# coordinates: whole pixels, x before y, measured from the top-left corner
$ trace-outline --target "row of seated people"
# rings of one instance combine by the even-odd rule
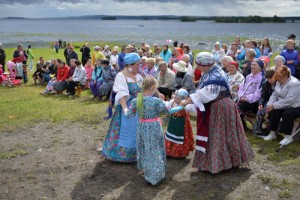
[[[79,60],[71,59],[69,67],[66,63],[59,59],[55,60],[55,65],[57,68],[57,72],[47,83],[46,89],[40,94],[46,94],[61,95],[65,91],[64,95],[69,95],[69,97],[73,97],[75,94],[75,88],[82,88],[90,89],[95,97],[104,97],[108,98],[110,94],[116,74],[116,70],[111,66],[107,60],[98,60],[94,68],[90,63],[90,59],[85,66],[84,68]]]

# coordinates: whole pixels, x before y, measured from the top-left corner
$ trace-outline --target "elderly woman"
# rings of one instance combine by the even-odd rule
[[[287,49],[283,50],[280,55],[284,57],[286,62],[285,63],[286,66],[290,69],[292,77],[296,75],[296,66],[297,66],[299,62],[298,57],[298,53],[295,49],[294,51],[294,44],[295,44],[294,40],[289,39],[288,41],[287,39],[286,45]]]
[[[191,94],[194,93],[196,89],[194,84],[193,82],[193,78],[187,73],[188,71],[186,64],[186,62],[182,61],[177,62],[179,63],[174,63],[173,66],[174,69],[176,69],[175,83],[174,86],[177,90],[182,88],[188,91],[190,95]]]
[[[232,57],[227,55],[225,56],[221,59],[222,67],[222,68],[226,74],[228,71],[228,69],[230,62],[234,61]]]
[[[229,62],[229,63],[227,68],[228,72],[226,75],[227,80],[229,85],[230,93],[232,98],[235,102],[238,100],[238,96],[239,86],[244,80],[244,76],[238,71],[239,66],[237,62],[233,61]]]
[[[251,63],[251,74],[248,75],[243,83],[240,85],[238,93],[238,105],[240,109],[243,113],[241,113],[242,122],[245,129],[247,128],[246,123],[244,120],[244,114],[242,114],[249,111],[255,114],[256,114],[258,110],[258,102],[261,96],[261,89],[263,78],[261,71],[263,69],[264,65],[262,61],[258,59]]]
[[[293,126],[293,122],[295,119],[300,117],[300,97],[299,93],[300,83],[296,78],[292,76],[288,67],[284,66],[278,70],[275,74],[275,80],[277,81],[274,92],[272,94],[267,104],[267,112],[269,112],[270,128],[270,132],[268,136],[263,139],[267,140],[271,140],[276,139],[276,132],[280,123],[280,119],[282,118],[281,124],[279,132],[285,134],[284,139],[280,141],[280,144],[285,144],[285,145],[289,144],[294,141],[290,136],[292,132]]]
[[[185,105],[192,103],[197,106],[197,123],[196,150],[193,165],[195,167],[202,171],[208,171],[215,174],[223,170],[229,169],[235,166],[240,166],[249,161],[254,157],[254,154],[244,132],[237,107],[233,101],[229,96],[229,88],[224,71],[217,65],[216,65],[212,54],[207,52],[202,52],[196,55],[196,66],[201,69],[203,75],[200,80],[198,90],[193,94],[191,94],[189,98],[180,104]]]
[[[279,55],[274,58],[274,64],[276,64],[269,69],[271,69],[276,71],[284,66],[285,60],[286,59],[282,56]]]
[[[102,100],[102,97],[104,96],[107,98],[104,100],[108,100],[109,98],[110,93],[114,83],[114,79],[115,79],[117,73],[114,67],[110,65],[109,61],[107,60],[102,60],[101,62],[103,69],[102,67],[103,79],[103,85],[102,83],[99,87],[99,90],[100,100]]]
[[[214,46],[214,49],[212,50],[212,54],[214,58],[215,62],[216,62],[221,65],[221,61],[222,59],[225,55],[224,49],[221,48],[221,44],[220,42],[216,42]]]

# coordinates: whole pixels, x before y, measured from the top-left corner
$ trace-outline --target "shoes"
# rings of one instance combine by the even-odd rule
[[[276,133],[274,131],[270,131],[269,135],[264,138],[265,141],[268,141],[273,140],[277,138]]]
[[[70,92],[67,92],[63,95],[69,96],[70,94]]]
[[[283,144],[286,145],[291,144],[293,142],[293,138],[289,135],[285,135],[283,140],[280,141],[280,144],[283,145]]]
[[[69,95],[69,99],[74,99],[75,97],[75,95]]]

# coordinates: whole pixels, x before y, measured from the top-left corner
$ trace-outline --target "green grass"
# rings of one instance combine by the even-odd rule
[[[90,124],[92,126],[101,122],[108,104],[95,100],[91,100],[92,96],[90,90],[84,90],[80,98],[76,98],[72,100],[65,96],[43,96],[38,93],[43,92],[46,86],[33,86],[32,72],[28,72],[29,81],[26,87],[23,85],[12,88],[8,88],[0,87],[0,108],[1,112],[0,119],[0,132],[6,131],[11,132],[17,129],[32,126],[42,121],[49,121],[55,123],[62,123],[66,121],[79,121]],[[266,142],[261,139],[248,134],[249,141],[259,154],[263,155],[267,155],[268,160],[281,165],[291,165],[289,164],[300,166],[300,159],[296,159],[300,156],[300,145],[298,141],[286,147],[279,153],[275,152],[275,149],[279,146],[278,142]],[[59,50],[59,53],[56,54],[53,48],[33,48],[34,53],[36,58],[35,63],[37,62],[39,57],[43,56],[46,61],[52,58],[60,58],[64,60],[63,49]],[[89,42],[90,47],[97,45],[104,46],[106,43],[112,47],[117,46],[121,47],[122,44],[118,42]],[[11,60],[15,48],[6,48],[7,60]],[[80,60],[81,55],[79,49],[85,42],[75,42],[74,44]],[[195,55],[202,50],[194,50]]]

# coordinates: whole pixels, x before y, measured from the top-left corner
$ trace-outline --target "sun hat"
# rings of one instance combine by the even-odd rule
[[[124,60],[125,64],[130,65],[131,65],[141,60],[140,56],[136,53],[129,53],[125,55]]]
[[[212,54],[208,52],[201,52],[197,54],[196,57],[196,64],[203,66],[207,66],[208,67],[214,64],[215,62]]]
[[[178,71],[181,72],[187,72],[186,62],[185,62],[181,60],[181,61],[178,62],[173,64],[172,66]]]
[[[99,46],[95,46],[94,48],[93,46],[93,49],[97,49],[97,50],[101,48]]]

